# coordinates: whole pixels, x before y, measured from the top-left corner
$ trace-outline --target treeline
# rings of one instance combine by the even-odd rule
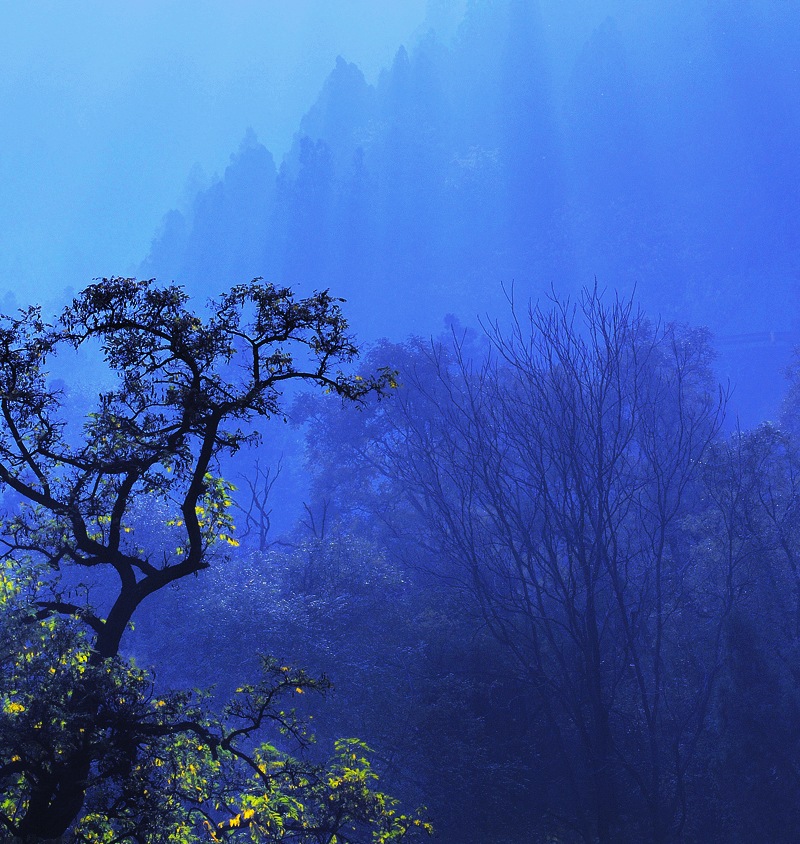
[[[463,320],[503,307],[499,281],[514,282],[525,297],[541,295],[554,280],[577,288],[589,279],[637,293],[650,312],[710,326],[720,335],[796,330],[795,272],[798,164],[795,154],[800,132],[795,61],[800,24],[793,4],[656,2],[636,13],[610,1],[605,21],[594,6],[571,18],[561,3],[471,2],[457,34],[448,42],[431,33],[398,55],[374,85],[355,66],[340,59],[299,128],[291,151],[279,162],[249,133],[223,175],[199,191],[186,209],[169,213],[139,274],[177,280],[195,293],[213,294],[218,286],[261,275],[282,284],[329,287],[350,301],[350,315],[362,338],[438,333],[444,313],[454,312]],[[764,378],[747,352],[725,361],[747,403],[765,415]]]
[[[190,686],[217,679],[223,688],[254,669],[254,654],[262,650],[330,674],[337,690],[315,724],[321,739],[344,732],[359,735],[377,750],[386,779],[411,805],[426,803],[440,839],[447,842],[793,842],[800,832],[797,656],[800,643],[800,457],[795,386],[789,391],[782,423],[729,434],[722,431],[727,394],[713,378],[711,337],[705,331],[652,322],[628,300],[612,300],[589,290],[577,302],[556,299],[539,308],[517,310],[508,329],[490,325],[482,336],[458,331],[436,343],[380,344],[367,357],[364,374],[389,361],[399,368],[397,396],[356,410],[304,399],[295,412],[305,418],[311,497],[296,528],[282,537],[268,532],[270,475],[262,464],[240,491],[240,551],[225,565],[163,599],[147,623],[193,643],[197,662],[153,644],[159,633],[137,635],[140,659],[162,665],[163,679]]]

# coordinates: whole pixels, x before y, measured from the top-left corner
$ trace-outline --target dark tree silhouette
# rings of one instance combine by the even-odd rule
[[[481,366],[434,351],[440,386],[418,385],[435,404],[436,413],[407,413],[395,467],[416,502],[425,508],[430,533],[481,605],[485,622],[527,675],[537,708],[558,751],[551,773],[552,794],[536,797],[589,841],[645,840],[662,843],[679,836],[685,817],[685,780],[706,721],[721,657],[722,610],[689,628],[687,621],[705,600],[704,585],[694,576],[683,522],[691,511],[699,464],[718,432],[725,398],[711,386],[707,336],[649,323],[628,301],[604,303],[597,291],[585,291],[577,305],[555,299],[552,309],[533,308],[525,320],[516,315],[510,331],[489,327],[495,357]]]
[[[154,696],[151,677],[118,657],[121,640],[141,603],[167,585],[207,568],[220,549],[235,546],[229,485],[219,475],[219,460],[255,437],[252,422],[282,414],[281,389],[290,382],[307,382],[352,403],[394,384],[388,370],[371,377],[344,375],[336,368],[357,356],[337,301],[325,291],[304,299],[258,280],[235,287],[209,305],[207,317],[191,310],[182,288],[114,277],[89,286],[49,325],[35,307],[3,319],[0,329],[0,475],[6,511],[3,523],[3,600],[0,738],[0,822],[6,833],[26,842],[60,837],[69,831],[79,840],[154,840],[159,835],[189,842],[203,825],[215,835],[260,833],[267,841],[288,833],[302,841],[322,841],[370,827],[394,836],[406,826],[371,787],[372,773],[359,745],[343,744],[330,771],[306,767],[256,739],[269,725],[303,743],[303,728],[279,701],[326,685],[288,667],[266,662],[263,682],[239,689],[235,700],[219,718],[189,695]],[[98,344],[115,381],[79,426],[66,417],[63,395],[47,374],[53,357]],[[138,513],[163,514],[167,540],[154,544],[138,538]],[[102,610],[75,586],[83,572],[100,579],[114,594]]]

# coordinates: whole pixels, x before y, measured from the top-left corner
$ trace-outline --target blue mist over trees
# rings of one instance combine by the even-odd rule
[[[230,105],[209,110],[209,136],[225,131],[232,147],[225,172],[208,180],[192,170],[183,202],[165,215],[130,279],[106,269],[51,323],[46,308],[19,311],[9,283],[0,321],[0,833],[22,844],[175,841],[411,842],[434,831],[443,844],[795,844],[800,838],[800,394],[798,286],[800,233],[800,6],[775,0],[428,0],[426,20],[378,74],[343,51],[292,132],[267,124],[276,86],[248,63],[256,28],[316,12],[334,29],[330,4],[255,5],[242,0],[224,27],[214,5],[198,7],[197,29],[213,20],[242,47],[242,72],[230,89],[252,80],[246,115]],[[146,69],[167,87],[204,65],[191,49]],[[352,27],[368,26],[377,5],[352,0]],[[143,196],[131,197],[130,230],[141,228]],[[117,150],[145,136],[141,120]]]
[[[502,283],[524,298],[537,297],[551,287],[573,291],[596,278],[601,287],[636,292],[651,313],[710,326],[720,340],[722,375],[738,385],[734,404],[750,420],[775,413],[787,354],[797,330],[797,229],[800,165],[794,152],[800,128],[796,70],[800,21],[792,4],[724,3],[650,3],[633,10],[621,6],[588,27],[557,4],[472,2],[454,35],[441,39],[433,29],[410,48],[402,48],[372,86],[357,67],[340,58],[300,126],[290,150],[280,163],[248,131],[222,177],[195,197],[188,211],[169,213],[140,272],[179,280],[193,290],[207,292],[213,280],[230,281],[259,274],[285,283],[331,287],[350,301],[351,315],[364,338],[438,333],[448,312],[468,322],[503,307]]]

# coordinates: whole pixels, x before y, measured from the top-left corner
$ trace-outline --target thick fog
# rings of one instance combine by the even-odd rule
[[[470,325],[480,313],[496,317],[506,308],[501,284],[523,299],[591,284],[636,295],[651,314],[710,326],[716,334],[720,374],[737,384],[736,408],[750,422],[775,412],[790,347],[796,342],[798,159],[798,11],[790,3],[433,2],[400,4],[346,3],[136,4],[117,9],[101,3],[5,5],[2,37],[3,99],[0,288],[24,300],[54,297],[95,277],[123,274],[153,275],[204,295],[257,275],[309,289],[327,287],[348,298],[353,329],[363,338],[439,333],[449,312]]]
[[[425,18],[425,0],[380,5],[366,0],[338,3],[327,0],[244,0],[234,3],[143,0],[135,3],[107,3],[100,0],[30,3],[12,1],[0,3],[0,180],[0,288],[29,301],[83,285],[94,277],[135,272],[164,213],[221,173],[249,126],[278,157],[287,149],[298,124],[339,54],[348,55],[373,80],[401,43],[409,39]]]

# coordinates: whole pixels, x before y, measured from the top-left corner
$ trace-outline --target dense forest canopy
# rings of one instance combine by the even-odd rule
[[[631,301],[588,288],[574,301],[557,297],[537,306],[514,306],[509,321],[436,341],[377,345],[360,372],[336,373],[356,352],[336,303],[325,293],[305,300],[260,281],[235,287],[199,317],[179,288],[111,278],[86,289],[53,325],[35,309],[5,319],[2,400],[3,592],[0,745],[1,823],[22,841],[211,840],[387,841],[430,830],[431,816],[444,840],[479,841],[639,842],[792,840],[796,829],[796,657],[800,646],[797,508],[800,495],[794,392],[787,397],[783,425],[723,434],[727,392],[714,382],[709,332],[651,320]],[[284,413],[280,384],[295,380],[315,383],[347,400],[343,408],[308,394],[295,398],[293,416],[305,419],[310,487],[304,517],[280,537],[269,530],[273,490],[280,467],[252,466],[241,491],[223,477],[253,435],[247,420]],[[69,387],[47,375],[47,363],[62,348],[81,347],[95,337],[118,381],[88,414],[75,408]],[[339,690],[314,729],[331,758],[309,746],[307,693],[328,690],[328,672]],[[378,749],[378,770],[407,803],[429,805],[425,816],[406,815],[380,790],[365,742]],[[217,691],[189,692],[214,681]],[[291,667],[290,654],[312,673]]]

